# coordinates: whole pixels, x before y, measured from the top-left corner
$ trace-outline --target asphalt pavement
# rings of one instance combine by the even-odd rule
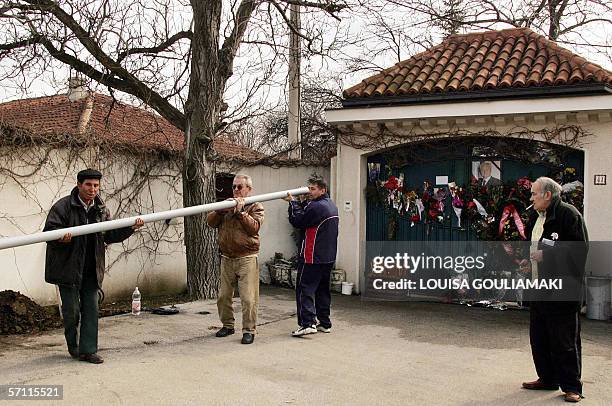
[[[413,405],[563,405],[562,392],[523,391],[520,382],[536,378],[531,358],[528,334],[528,311],[500,310],[434,303],[361,301],[360,297],[333,295],[332,334],[319,333],[301,338],[290,337],[290,333],[296,326],[294,294],[288,289],[264,287],[261,292],[258,332],[253,345],[240,345],[240,332],[225,338],[215,338],[214,333],[220,326],[214,301],[199,301],[179,305],[180,313],[176,315],[155,315],[147,313],[107,317],[100,320],[99,353],[105,360],[104,364],[96,365],[72,360],[66,350],[62,330],[54,330],[41,335],[0,337],[0,384],[63,385],[63,401],[0,401],[7,404],[121,405]],[[582,405],[612,405],[612,323],[582,319],[584,398]],[[235,307],[239,330],[240,308],[236,298]]]

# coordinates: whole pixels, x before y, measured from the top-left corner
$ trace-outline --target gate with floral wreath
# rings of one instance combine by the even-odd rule
[[[408,144],[369,156],[367,160],[368,180],[366,191],[367,206],[366,223],[366,241],[458,241],[475,240],[498,241],[519,241],[524,239],[524,226],[529,202],[531,182],[540,176],[549,176],[563,185],[563,198],[583,212],[583,177],[584,155],[581,151],[564,146],[531,140],[499,137],[459,137],[433,139],[422,142]]]

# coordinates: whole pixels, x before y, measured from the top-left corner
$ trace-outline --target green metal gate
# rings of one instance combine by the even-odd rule
[[[467,186],[473,179],[473,170],[474,164],[485,160],[499,163],[500,177],[505,184],[513,184],[517,179],[526,176],[533,181],[540,176],[554,177],[566,168],[574,168],[576,180],[583,182],[584,152],[565,147],[529,140],[488,137],[464,137],[451,139],[438,139],[425,142],[408,144],[368,157],[368,188],[378,187],[391,175],[398,177],[403,174],[404,185],[411,190],[422,190],[424,180],[431,181],[433,187],[448,187],[434,184],[437,176],[447,177],[449,182],[454,182],[459,186]],[[476,235],[465,221],[460,227],[452,207],[450,197],[445,201],[444,219],[441,223],[433,222],[428,223],[414,222],[404,216],[391,215],[389,208],[369,195],[366,210],[366,241],[390,241],[389,230],[390,222],[396,221],[395,241],[455,241],[476,240]],[[370,164],[379,164],[380,172],[370,170]]]

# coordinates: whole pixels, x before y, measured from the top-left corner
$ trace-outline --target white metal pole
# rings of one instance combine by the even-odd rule
[[[231,208],[237,204],[233,199],[225,201],[183,208],[160,212],[134,216],[126,218],[97,223],[59,229],[27,235],[8,237],[0,239],[0,250],[15,247],[43,242],[58,240],[63,237],[66,233],[70,233],[73,237],[78,236],[132,226],[139,217],[146,223],[171,219],[177,217],[182,217],[200,214],[206,212]],[[285,197],[289,193],[294,196],[308,193],[308,186],[294,189],[252,196],[248,197],[244,199],[246,204],[261,202],[279,199]]]

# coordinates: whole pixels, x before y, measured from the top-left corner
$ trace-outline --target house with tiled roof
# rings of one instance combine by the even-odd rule
[[[184,141],[183,132],[155,113],[122,103],[109,96],[97,93],[81,97],[72,95],[73,101],[65,94],[46,97],[16,100],[0,104],[0,125],[27,133],[31,136],[42,139],[62,135],[76,142],[105,144],[116,148],[163,152],[171,154],[182,153]],[[264,155],[251,149],[238,146],[221,138],[216,140],[214,145],[222,160],[240,159],[248,162],[263,158]]]
[[[503,30],[451,35],[437,45],[364,79],[343,92],[342,107],[326,111],[326,120],[337,129],[339,136],[338,156],[332,167],[335,178],[335,199],[345,208],[339,213],[344,235],[339,242],[338,267],[346,270],[348,279],[362,292],[368,289],[366,274],[370,271],[371,256],[366,248],[369,242],[511,240],[520,240],[520,217],[527,208],[522,186],[540,176],[554,177],[564,186],[564,197],[583,211],[591,241],[609,241],[612,227],[612,160],[612,72],[564,48],[527,28],[514,28]],[[477,193],[488,196],[477,206],[473,201]],[[492,194],[493,185],[499,185],[499,196]]]
[[[90,92],[79,86],[72,86],[67,94],[18,100],[0,103],[0,237],[40,232],[50,206],[75,186],[77,171],[87,167],[99,168],[103,174],[101,193],[115,218],[167,210],[182,207],[182,168],[183,133],[154,112],[122,103],[106,95]],[[186,287],[186,267],[183,236],[183,219],[176,219],[167,223],[150,223],[134,238],[109,246],[108,273],[104,286],[106,298],[128,297],[136,285],[146,295],[182,292]],[[232,175],[243,173],[253,177],[254,195],[298,187],[314,172],[327,176],[330,168],[323,166],[284,166],[264,164],[266,157],[260,152],[239,146],[219,137],[213,142],[217,155],[217,190],[219,199],[231,196]],[[43,305],[58,302],[54,286],[45,283],[43,277],[45,244],[39,244],[0,251],[0,262],[7,265],[0,276],[0,287],[20,291]],[[266,202],[266,220],[261,230],[261,266],[278,251],[290,259],[295,251],[292,229],[286,218],[286,202]]]

